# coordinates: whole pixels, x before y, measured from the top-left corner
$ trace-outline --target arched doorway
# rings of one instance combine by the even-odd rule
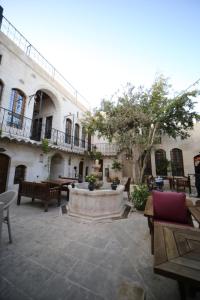
[[[171,159],[172,172],[172,176],[184,176],[184,170],[183,161],[183,157],[182,150],[177,148],[173,148],[175,149],[172,149],[170,153]]]
[[[163,149],[159,149],[155,151],[155,158],[156,174],[158,176],[167,176],[167,168],[168,162],[166,158],[166,153]]]
[[[43,138],[51,139],[52,133],[53,114],[56,108],[56,107],[51,96],[49,96],[46,92],[42,90],[38,90],[35,95],[34,98],[33,118],[32,119],[32,132],[31,137],[33,140],[40,141],[42,137]]]
[[[10,159],[7,155],[3,154],[0,154],[0,167],[1,165],[0,170],[0,193],[1,193],[5,192],[6,188],[8,172],[8,168]]]
[[[53,155],[51,159],[50,174],[50,178],[53,179],[57,179],[60,177],[58,176],[63,176],[64,174],[64,161],[63,157],[59,154],[58,153],[54,155]]]
[[[78,173],[79,175],[79,179],[82,183],[83,179],[83,163],[84,165],[83,161],[80,161],[79,166],[79,173]]]
[[[100,167],[99,171],[100,173],[101,171],[102,175],[100,179],[101,181],[103,179],[103,159],[100,159],[99,161]]]

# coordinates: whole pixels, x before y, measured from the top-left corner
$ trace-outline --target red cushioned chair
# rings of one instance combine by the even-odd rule
[[[177,224],[187,226],[193,226],[191,215],[186,205],[186,197],[185,193],[169,192],[165,192],[153,191],[152,193],[153,213],[152,224],[151,231],[150,229],[152,239],[151,243],[152,255],[154,251],[153,247],[154,241],[154,230],[153,225],[154,221]]]

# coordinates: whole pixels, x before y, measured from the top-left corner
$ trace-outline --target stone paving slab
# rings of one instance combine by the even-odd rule
[[[29,199],[24,198],[20,206],[14,204],[11,208],[11,222],[13,237],[13,244],[8,244],[7,226],[3,225],[2,243],[0,254],[0,300],[7,300],[47,300],[87,300],[120,300],[122,290],[126,287],[140,286],[146,291],[146,300],[179,300],[177,283],[173,280],[162,277],[153,273],[153,258],[150,251],[150,238],[146,219],[141,213],[133,212],[128,219],[122,219],[97,223],[86,223],[72,219],[66,214],[62,215],[60,209],[53,205],[49,207],[49,213],[44,213],[40,202],[31,203]]]

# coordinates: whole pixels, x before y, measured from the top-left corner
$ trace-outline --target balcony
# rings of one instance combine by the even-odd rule
[[[6,137],[10,139],[14,139],[20,142],[26,143],[31,142],[40,145],[43,139],[48,139],[50,147],[58,149],[69,152],[80,154],[84,154],[85,151],[89,151],[95,147],[97,151],[101,151],[104,156],[113,156],[117,154],[117,149],[115,144],[105,144],[107,143],[93,145],[86,140],[80,139],[72,135],[67,135],[65,132],[49,127],[42,123],[42,119],[31,119],[7,109],[0,107],[0,134],[1,138]]]
[[[31,119],[7,109],[0,107],[0,129],[1,137],[6,137],[11,139],[15,139],[19,141],[29,142],[31,141],[36,144],[40,145],[42,140],[46,138],[49,142],[50,147],[59,149],[70,152],[76,153],[83,154],[85,150],[90,150],[91,146],[86,140],[82,140],[77,138],[73,136],[66,135],[66,133],[59,130],[53,128],[49,128],[42,123],[42,119]]]

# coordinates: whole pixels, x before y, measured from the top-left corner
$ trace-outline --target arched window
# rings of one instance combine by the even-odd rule
[[[79,134],[80,128],[78,124],[75,124],[75,128],[74,139],[74,144],[75,146],[79,146]]]
[[[21,183],[20,182],[25,180],[25,178],[26,166],[24,165],[18,165],[15,170],[14,183],[15,184]]]
[[[25,108],[26,99],[25,94],[21,91],[17,89],[12,89],[10,101],[10,109],[12,112],[8,117],[8,124],[11,126],[21,129],[23,124],[23,120]]]
[[[146,166],[144,171],[144,175],[152,175],[152,168],[151,159],[151,155],[152,154],[148,153],[147,158]],[[142,166],[143,164],[144,159],[146,152],[147,151],[144,151],[144,154],[142,156]]]
[[[156,171],[156,175],[167,176],[167,166],[168,162],[166,158],[166,152],[164,150],[160,149],[155,151],[155,159]]]
[[[65,139],[65,143],[70,144],[71,144],[71,139],[72,125],[72,121],[70,119],[66,119],[66,128]]]
[[[181,149],[176,148],[172,149],[170,153],[171,157],[172,176],[184,176],[183,158],[182,151]]]
[[[82,129],[82,148],[85,148],[85,143],[86,135],[86,131],[84,127]]]
[[[4,85],[2,80],[0,78],[0,105],[1,107],[1,103],[3,91]]]

